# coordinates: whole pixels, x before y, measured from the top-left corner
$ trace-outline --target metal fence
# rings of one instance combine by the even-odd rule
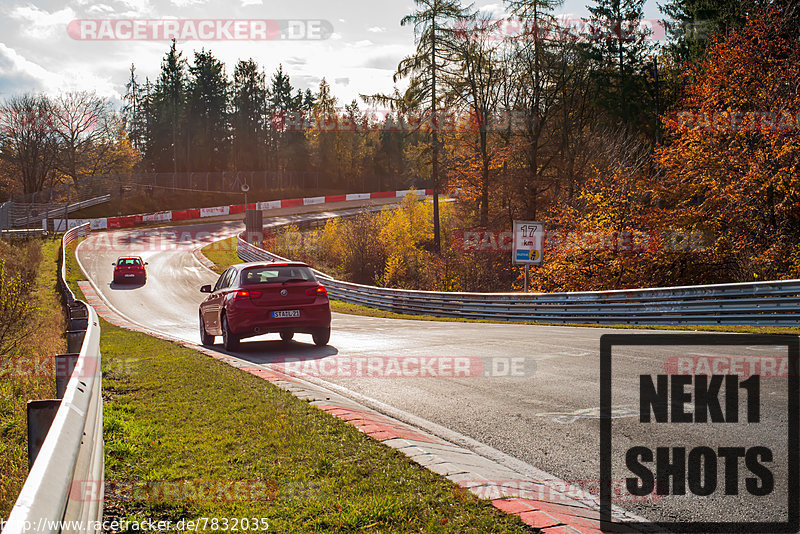
[[[20,534],[24,532],[100,532],[103,511],[104,462],[100,356],[99,346],[100,330],[98,318],[94,310],[84,302],[78,300],[66,284],[65,269],[65,246],[90,230],[87,224],[66,232],[62,239],[61,258],[60,289],[69,313],[68,354],[56,356],[56,391],[60,400],[30,401],[28,407],[30,472],[6,523],[3,534]],[[58,369],[70,368],[75,367],[70,373],[59,373]]]
[[[337,280],[316,270],[331,297],[346,302],[399,313],[466,319],[563,324],[629,325],[715,325],[800,326],[800,280],[796,280],[591,292],[557,293],[458,293],[390,289],[356,284]],[[240,234],[237,240],[237,252],[244,261],[289,261],[248,243]]]
[[[42,227],[42,221],[45,219],[58,217],[62,218],[67,214],[107,202],[112,198],[109,194],[65,205],[49,204],[21,204],[14,202],[8,202],[8,222],[9,226],[4,226],[3,221],[0,219],[0,228],[6,229],[12,227]]]
[[[318,188],[320,176],[318,172],[292,171],[227,171],[225,172],[129,173],[124,174],[118,173],[90,176],[85,177],[73,184],[59,184],[51,188],[35,193],[14,195],[10,200],[18,204],[63,204],[69,202],[82,201],[105,195],[117,198],[143,194],[156,194],[168,192],[213,192],[240,193],[242,185],[247,184],[251,190],[275,190],[295,188]]]

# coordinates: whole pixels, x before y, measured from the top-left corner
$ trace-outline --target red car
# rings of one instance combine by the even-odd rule
[[[326,345],[330,337],[331,314],[327,291],[316,279],[308,265],[299,262],[283,263],[254,262],[231,266],[222,273],[215,286],[206,285],[201,288],[201,292],[210,294],[200,306],[199,319],[201,341],[206,347],[214,344],[215,336],[222,335],[224,348],[229,351],[236,350],[241,339],[269,333],[279,333],[284,342],[291,340],[295,333],[311,334],[316,345]]]
[[[113,282],[117,284],[124,282],[131,282],[143,284],[146,283],[146,272],[145,267],[148,263],[143,261],[141,257],[121,257],[111,265],[115,266],[113,277]]]

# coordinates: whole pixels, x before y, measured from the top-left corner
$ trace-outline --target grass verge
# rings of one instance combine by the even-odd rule
[[[269,524],[269,531],[293,533],[414,532],[518,533],[531,531],[517,518],[503,513],[410,460],[401,453],[379,443],[339,420],[263,380],[180,345],[116,327],[101,320],[101,350],[103,357],[104,430],[106,446],[106,518],[132,521],[218,518],[256,518]],[[77,280],[76,271],[68,269],[73,282]]]
[[[202,248],[201,253],[216,265],[212,268],[215,272],[222,273],[228,266],[243,262],[238,256],[236,250],[237,237],[233,237],[212,243]]]
[[[28,400],[53,398],[55,394],[53,356],[66,350],[64,335],[66,328],[65,314],[57,287],[57,267],[60,239],[42,239],[36,241],[42,248],[30,301],[37,304],[31,319],[31,328],[21,346],[0,358],[0,474],[0,517],[7,517],[28,474],[26,404]]]

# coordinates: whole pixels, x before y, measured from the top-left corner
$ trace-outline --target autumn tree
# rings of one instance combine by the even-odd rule
[[[53,127],[58,139],[56,169],[68,183],[78,184],[82,178],[112,172],[127,172],[138,158],[126,132],[121,117],[113,111],[108,100],[86,91],[61,93],[54,100]]]
[[[7,169],[15,177],[25,194],[34,193],[53,183],[58,153],[58,136],[53,121],[56,107],[51,98],[44,95],[25,94],[11,97],[4,102],[2,115],[0,115],[0,157],[7,163]]]
[[[743,28],[732,31],[710,44],[702,60],[687,73],[690,82],[683,110],[668,117],[665,126],[671,142],[659,151],[658,160],[668,173],[661,190],[662,201],[691,208],[694,214],[693,223],[714,235],[718,246],[728,250],[735,261],[738,279],[748,280],[754,277],[773,277],[788,273],[800,274],[800,141],[797,119],[800,108],[800,49],[797,45],[798,21],[776,8],[752,16]]]

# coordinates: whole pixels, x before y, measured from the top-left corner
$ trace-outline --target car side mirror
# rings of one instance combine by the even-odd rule
[[[112,266],[116,266],[116,262],[114,262],[113,261]]]
[[[212,289],[211,285],[205,285],[201,287],[200,292],[203,293],[212,293]]]
[[[149,265],[149,262],[145,262],[144,265]]]

